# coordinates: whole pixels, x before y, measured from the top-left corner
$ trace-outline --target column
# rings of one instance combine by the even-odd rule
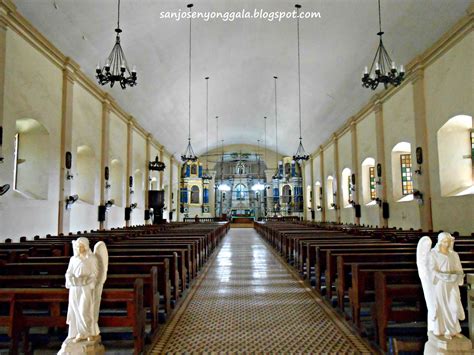
[[[315,157],[311,156],[309,162],[310,160],[310,176],[311,196],[311,205],[309,206],[310,210],[309,212],[310,214],[310,220],[313,220],[313,215],[315,215],[316,207],[315,201],[316,193],[315,189],[314,172],[314,158]]]
[[[326,222],[326,212],[327,208],[326,193],[326,180],[324,166],[324,152],[323,147],[321,144],[319,151],[320,149],[320,163],[321,185],[321,189],[322,193],[320,194],[321,202],[321,222]]]
[[[126,174],[126,201],[125,208],[130,208],[130,205],[133,203],[132,198],[132,192],[134,188],[135,182],[134,180],[132,184],[134,185],[130,186],[130,178],[133,177],[133,130],[134,124],[133,117],[130,117],[127,123],[127,151]],[[126,227],[130,226],[131,222],[132,221],[128,220],[124,222],[126,222]]]
[[[158,189],[161,190],[163,189],[163,184],[164,180],[163,175],[164,174],[163,171],[160,171],[159,174],[159,178]],[[164,148],[162,145],[159,150],[159,161],[163,162],[164,156]]]
[[[341,224],[341,210],[343,203],[342,199],[343,199],[341,187],[341,173],[339,169],[339,155],[338,142],[338,138],[336,134],[333,135],[334,147],[334,167],[335,171],[336,187],[335,191],[336,193],[336,197],[335,202],[337,206],[335,210],[336,216],[336,222]]]
[[[176,189],[177,194],[176,199],[177,197],[176,219],[176,221],[179,222],[180,218],[181,210],[180,212],[181,204],[181,178],[182,164],[180,163],[177,164],[178,168],[178,176],[179,178],[177,180],[177,191]]]
[[[4,159],[2,147],[3,141],[3,132],[4,110],[5,82],[5,74],[6,52],[6,38],[8,26],[8,14],[12,11],[16,11],[16,7],[12,2],[8,1],[2,1],[0,4],[0,163],[3,163],[3,159]],[[2,176],[1,185],[5,183],[7,179],[3,179]]]
[[[145,218],[145,224],[149,224],[152,222],[150,221],[148,209],[149,211],[149,196],[151,173],[150,174],[149,164],[151,160],[151,148],[152,136],[151,134],[147,134],[146,139],[145,160],[146,158],[145,165],[145,177],[146,181],[145,186],[145,194],[144,198],[145,208],[145,213],[144,220]]]
[[[173,207],[174,207],[173,200],[174,200],[173,197],[174,196],[173,189],[174,186],[173,181],[173,167],[174,157],[172,156],[170,156],[170,163],[168,168],[169,172],[169,187],[168,191],[169,195],[169,207],[168,205],[169,215],[171,212],[174,216]],[[170,222],[172,222],[172,218],[170,218]]]
[[[75,78],[75,73],[79,68],[78,64],[74,62],[69,58],[66,58],[63,68],[62,108],[61,129],[61,137],[59,177],[59,199],[58,222],[58,233],[68,233],[70,230],[70,218],[71,216],[70,209],[67,209],[66,199],[71,195],[71,188],[73,176],[70,171],[66,169],[65,158],[67,152],[72,153],[72,135],[73,113],[73,93]]]
[[[358,157],[357,132],[357,127],[356,122],[353,118],[350,123],[351,131],[351,136],[352,158],[352,172],[355,176],[355,181],[354,190],[352,193],[353,197],[352,198],[356,205],[359,205],[360,209],[360,192],[362,188],[361,180],[362,178],[360,171]],[[360,225],[360,217],[356,217],[354,212],[354,220],[355,224]]]
[[[376,95],[374,103],[375,120],[376,128],[376,135],[377,157],[376,165],[380,164],[382,173],[381,178],[377,178],[378,183],[377,196],[380,199],[381,203],[387,202],[387,194],[386,183],[387,185],[386,168],[385,154],[384,139],[383,116],[383,105]],[[383,218],[383,209],[379,207],[379,227],[388,227],[388,219]],[[377,171],[377,165],[376,168]]]
[[[102,101],[102,117],[101,152],[101,163],[100,167],[101,171],[100,176],[100,203],[99,210],[105,208],[105,204],[108,199],[109,194],[108,190],[110,189],[107,186],[110,184],[106,180],[105,172],[106,168],[109,169],[109,142],[110,120],[111,102],[109,94],[105,94]],[[102,230],[107,228],[107,215],[105,212],[105,220],[99,222],[99,228]]]
[[[307,209],[307,197],[306,178],[306,167],[307,163],[306,161],[302,163],[301,166],[302,172],[301,170],[302,176],[302,188],[303,208],[303,216],[302,214],[303,220],[308,220],[307,215],[308,210]]]
[[[420,227],[425,231],[433,230],[431,203],[431,196],[429,166],[429,153],[428,148],[426,106],[425,100],[424,77],[424,68],[421,62],[417,62],[414,68],[411,82],[413,86],[413,94],[415,126],[415,134],[416,150],[421,150],[422,159],[422,163],[418,165],[417,158],[412,162],[413,171],[419,170],[418,174],[414,175],[414,190],[418,190],[422,195],[422,199],[418,199],[419,203]],[[414,169],[416,163],[417,169]]]

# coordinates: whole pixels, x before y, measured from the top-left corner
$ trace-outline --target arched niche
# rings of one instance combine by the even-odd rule
[[[364,205],[375,205],[376,203],[375,198],[376,200],[376,180],[375,159],[371,157],[366,157],[368,158],[364,159],[361,165],[362,185],[362,201]]]
[[[310,208],[312,208],[312,205],[313,193],[311,185],[308,185],[306,189],[307,193],[307,206]]]
[[[315,191],[314,196],[316,204],[316,208],[317,210],[321,210],[323,206],[322,205],[322,188],[320,180],[315,183]]]
[[[123,166],[122,162],[118,159],[112,159],[110,167],[110,184],[111,186],[109,195],[110,199],[113,199],[116,206],[121,207],[123,204],[124,182],[124,176],[123,178],[124,173]]]
[[[86,203],[93,204],[95,203],[96,164],[96,159],[94,151],[88,145],[82,145],[77,147],[76,162],[76,168],[77,172],[76,177],[74,180],[75,188],[75,192],[79,197],[80,200]]]
[[[439,170],[441,196],[458,196],[470,194],[474,194],[473,177],[474,142],[473,123],[472,116],[464,115],[458,115],[451,118],[438,130],[437,135]]]
[[[136,169],[133,176],[134,178],[133,189],[134,187],[133,201],[138,204],[137,205],[138,208],[144,208],[144,182],[143,173],[140,169]]]
[[[342,199],[343,199],[342,203],[344,208],[352,208],[352,192],[351,173],[352,175],[351,169],[347,168],[342,169],[341,179],[341,183]]]
[[[391,153],[392,175],[392,187],[394,200],[398,202],[404,202],[413,200],[413,165],[411,153],[411,144],[407,142],[400,142],[393,147]]]
[[[14,177],[13,188],[25,196],[32,199],[44,200],[48,199],[49,175],[50,167],[51,163],[49,159],[49,145],[50,147],[49,133],[45,127],[41,123],[34,119],[30,118],[24,118],[16,121],[16,131],[14,143]]]
[[[200,202],[200,190],[198,186],[197,185],[193,185],[191,188],[191,196],[190,201],[191,199],[191,204],[199,204]]]
[[[153,190],[158,190],[158,180],[156,176],[154,176],[151,178],[150,185],[150,189]]]
[[[287,204],[292,202],[292,195],[291,186],[289,185],[284,185],[282,189],[282,202]]]
[[[326,192],[327,207],[330,209],[334,209],[333,203],[334,204],[335,204],[334,193],[334,187],[333,182],[334,184],[334,179],[331,175],[327,177]]]

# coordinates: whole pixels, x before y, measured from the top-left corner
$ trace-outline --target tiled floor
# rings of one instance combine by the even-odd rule
[[[270,248],[253,229],[232,229],[225,238],[222,247],[188,297],[162,334],[151,353],[213,353],[217,352],[244,353],[306,353],[329,354],[370,353],[371,351],[359,337],[351,332],[342,321],[335,316],[332,310],[319,299],[289,272],[286,266],[272,252]]]

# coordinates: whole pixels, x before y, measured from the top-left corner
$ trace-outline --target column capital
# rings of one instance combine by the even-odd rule
[[[424,68],[425,70],[424,64],[421,59],[420,57],[417,57],[415,62],[411,70],[411,83],[414,84],[419,80],[422,80],[424,77]]]
[[[337,142],[338,138],[337,134],[335,133],[333,133],[331,137],[332,141]]]
[[[149,133],[146,135],[146,139],[148,144],[152,142],[151,141],[153,140],[153,137],[151,133]]]
[[[350,117],[349,122],[351,129],[351,130],[355,129],[357,124],[357,120],[355,116],[351,116],[353,117]]]
[[[127,119],[127,124],[129,128],[133,128],[135,125],[136,121],[134,117],[133,116],[129,116],[128,121]]]
[[[376,99],[373,104],[374,108],[374,112],[377,114],[383,112],[383,102],[379,99],[377,97],[377,101]]]
[[[64,62],[63,65],[63,72],[65,76],[66,79],[70,82],[74,84],[74,83],[76,79],[76,73],[80,70],[80,66],[73,60],[69,57],[66,57]]]
[[[103,97],[102,98],[102,103],[105,108],[110,111],[111,109],[112,102],[112,98],[108,93],[104,93]]]

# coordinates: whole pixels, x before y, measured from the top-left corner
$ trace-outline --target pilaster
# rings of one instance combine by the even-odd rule
[[[327,208],[326,193],[326,179],[324,165],[324,150],[322,144],[320,147],[320,163],[321,185],[321,189],[322,193],[320,193],[321,205],[321,222],[326,222],[326,212]]]
[[[101,163],[100,167],[101,171],[100,176],[100,205],[104,206],[108,199],[109,193],[109,188],[107,187],[109,183],[106,179],[105,172],[106,168],[109,169],[109,163],[110,159],[109,152],[110,148],[109,144],[110,124],[111,100],[110,96],[107,94],[105,94],[102,100],[102,121],[101,144]],[[104,221],[100,221],[99,225],[101,230],[107,228],[107,214],[106,212]]]
[[[342,202],[343,196],[342,198],[341,181],[341,173],[339,169],[339,157],[338,138],[336,134],[333,135],[334,149],[334,164],[336,184],[335,193],[336,193],[335,202],[337,206],[335,210],[336,216],[336,222],[341,224],[341,209],[343,204]]]
[[[133,179],[134,178],[133,173],[133,138],[134,120],[131,115],[127,123],[127,151],[126,174],[126,208],[129,208],[132,203],[133,203],[132,198],[132,192],[136,183]],[[130,226],[131,222],[132,221],[128,220],[124,222],[126,222],[126,227]],[[130,185],[130,177],[133,181],[132,187]]]
[[[352,199],[355,204],[360,204],[360,192],[362,188],[362,183],[361,185],[362,177],[360,171],[358,159],[357,131],[356,120],[352,119],[350,124],[351,134],[352,161],[352,172],[356,177],[355,181],[354,190],[352,193]],[[355,224],[360,225],[360,218],[355,216],[355,210],[354,212],[354,218]]]
[[[380,164],[381,170],[381,178],[377,177],[377,182],[378,186],[377,193],[377,197],[381,203],[387,203],[387,187],[386,164],[385,151],[384,134],[383,111],[383,104],[377,97],[374,101],[375,124],[376,128],[376,144],[377,152],[376,165]],[[379,207],[379,227],[388,227],[388,219],[383,218],[383,209]],[[378,170],[377,166],[375,170]]]

